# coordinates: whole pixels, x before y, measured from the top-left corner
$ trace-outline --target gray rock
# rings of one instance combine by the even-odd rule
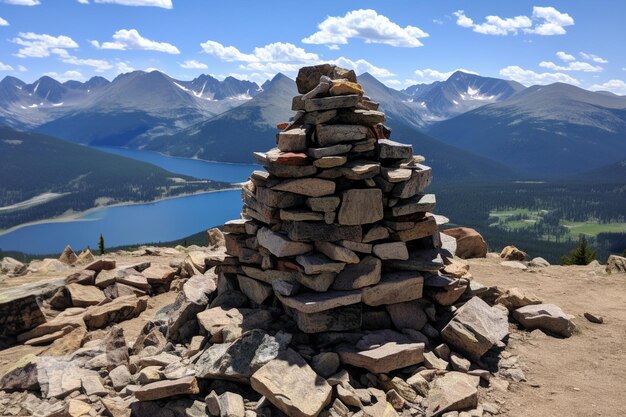
[[[409,271],[400,271],[396,272],[383,273],[380,281],[375,285],[361,289],[363,298],[363,303],[372,306],[376,306],[414,300],[418,299],[422,297],[423,284],[424,280],[422,275],[417,272]]]
[[[380,281],[381,275],[382,262],[378,258],[371,256],[365,256],[359,263],[353,264],[348,264],[336,277],[331,287],[335,290],[352,290],[376,284]]]
[[[210,277],[202,275],[198,275],[190,278],[183,286],[183,290],[179,293],[173,306],[168,312],[168,339],[175,341],[180,341],[188,339],[194,334],[197,328],[196,314],[205,309],[209,302],[209,297],[216,289],[216,284]]]
[[[246,296],[257,304],[261,304],[268,298],[273,294],[272,286],[249,277],[242,275],[237,275],[239,286],[241,290]]]
[[[293,241],[332,241],[347,240],[356,242],[360,242],[362,238],[362,230],[360,226],[356,225],[352,226],[332,224],[315,224],[303,222],[286,222],[282,225],[286,230],[289,238]]]
[[[278,257],[294,256],[306,253],[312,250],[313,246],[307,243],[293,241],[281,234],[275,232],[263,226],[258,232],[257,237],[259,245],[260,245],[267,249],[273,254]]]
[[[441,331],[441,336],[446,343],[456,350],[473,360],[479,360],[481,356],[497,343],[509,334],[508,321],[508,317],[505,311],[490,306],[478,297],[474,297],[458,310],[453,318]]]
[[[323,254],[319,253],[312,253],[304,255],[300,255],[296,257],[296,262],[301,265],[304,269],[305,274],[309,275],[313,275],[327,272],[336,273],[341,271],[346,265],[344,262],[337,262],[332,260]]]
[[[413,153],[412,146],[410,145],[397,142],[387,139],[379,139],[378,142],[378,149],[379,157],[383,159],[410,159],[413,157]]]
[[[378,189],[353,189],[342,192],[341,196],[341,205],[338,214],[338,223],[344,225],[357,225],[373,223],[383,219],[382,191]]]
[[[352,142],[361,140],[366,138],[369,129],[365,126],[332,124],[334,125],[316,125],[316,138],[319,145],[323,147],[343,142]],[[346,98],[350,96],[342,96]]]
[[[529,305],[518,309],[513,312],[513,316],[525,329],[529,330],[540,329],[564,337],[570,337],[573,333],[575,326],[568,316],[557,306],[553,304],[538,304],[536,305]]]

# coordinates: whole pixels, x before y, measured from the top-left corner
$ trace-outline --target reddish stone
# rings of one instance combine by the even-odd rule
[[[279,155],[273,163],[280,165],[307,165],[308,161],[308,156],[304,153],[285,152]]]
[[[286,129],[289,125],[289,123],[287,122],[281,122],[283,123],[279,123],[276,125],[277,129],[281,130],[281,131]]]

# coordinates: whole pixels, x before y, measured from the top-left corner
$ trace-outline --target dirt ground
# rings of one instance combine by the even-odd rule
[[[499,265],[500,259],[470,259],[470,270],[475,280],[485,285],[497,285],[505,288],[518,287],[535,294],[545,303],[556,304],[573,317],[579,330],[569,339],[560,339],[547,336],[540,332],[513,332],[506,350],[517,356],[528,381],[519,383],[511,383],[509,392],[493,391],[486,394],[492,399],[505,401],[501,414],[510,417],[626,417],[626,318],[626,274],[605,275],[602,268],[551,266],[530,273]],[[593,324],[582,317],[586,311],[604,317],[604,324]]]
[[[469,260],[470,270],[475,280],[485,285],[498,285],[504,289],[517,287],[534,294],[544,302],[556,304],[573,317],[579,330],[569,339],[560,339],[545,335],[539,331],[529,332],[514,329],[506,350],[517,357],[527,382],[511,383],[507,392],[492,388],[481,392],[481,402],[500,404],[500,416],[516,417],[626,417],[626,317],[626,274],[605,275],[603,267],[575,267],[551,266],[530,271],[523,271],[500,265],[500,259],[488,258]],[[137,318],[121,324],[129,341],[134,340],[145,323],[162,307],[174,301],[176,293],[166,293],[151,299],[147,310]],[[19,358],[30,353],[36,354],[43,348],[20,346],[0,351],[0,375]],[[118,257],[118,264],[129,264],[147,259],[155,263],[166,262],[167,257]],[[586,311],[604,317],[605,324],[592,324],[582,316]],[[49,276],[32,276],[20,279],[20,285],[53,278]],[[5,288],[18,283],[14,281],[0,286]]]

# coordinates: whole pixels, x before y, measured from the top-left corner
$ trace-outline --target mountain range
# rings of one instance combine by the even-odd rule
[[[357,77],[367,93],[386,112],[387,123],[393,130],[393,137],[413,144],[416,153],[423,153],[441,178],[544,178],[567,177],[620,162],[626,158],[626,97],[604,92],[592,92],[565,84],[526,87],[516,82],[456,71],[445,81],[415,85],[400,91],[388,87],[367,72]],[[205,74],[190,81],[177,80],[157,71],[148,72],[136,71],[120,75],[110,82],[100,76],[83,83],[75,81],[60,83],[47,76],[29,85],[14,77],[7,77],[0,82],[0,123],[19,129],[40,132],[83,144],[127,147],[153,150],[173,155],[229,162],[249,162],[253,151],[266,149],[272,146],[277,123],[287,121],[291,115],[291,98],[297,94],[294,81],[281,73],[262,85],[229,77],[221,81]]]

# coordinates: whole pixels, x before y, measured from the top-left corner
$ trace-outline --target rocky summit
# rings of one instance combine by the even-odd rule
[[[155,258],[121,266],[113,259],[74,254],[68,246],[59,260],[67,278],[0,291],[0,346],[15,355],[0,375],[0,415],[58,417],[108,416],[113,417],[206,416],[235,417],[272,416],[309,417],[478,416],[498,414],[500,407],[478,395],[485,390],[505,390],[509,380],[520,382],[526,378],[507,348],[513,318],[528,330],[540,329],[560,337],[570,337],[576,329],[570,317],[554,304],[547,304],[518,288],[507,290],[478,284],[469,272],[469,264],[455,256],[458,241],[466,246],[468,232],[449,237],[438,230],[447,218],[433,214],[436,196],[425,192],[434,174],[412,147],[394,139],[377,104],[367,97],[353,72],[329,64],[302,68],[296,80],[299,94],[292,100],[293,119],[279,125],[276,148],[254,154],[265,170],[254,171],[242,188],[242,216],[208,232],[209,248],[144,249],[130,255]],[[12,277],[30,273],[30,267],[8,258],[2,262],[3,272]],[[463,248],[463,257],[471,257],[472,250]],[[14,354],[28,346],[29,355]],[[474,251],[485,257],[486,247]]]

